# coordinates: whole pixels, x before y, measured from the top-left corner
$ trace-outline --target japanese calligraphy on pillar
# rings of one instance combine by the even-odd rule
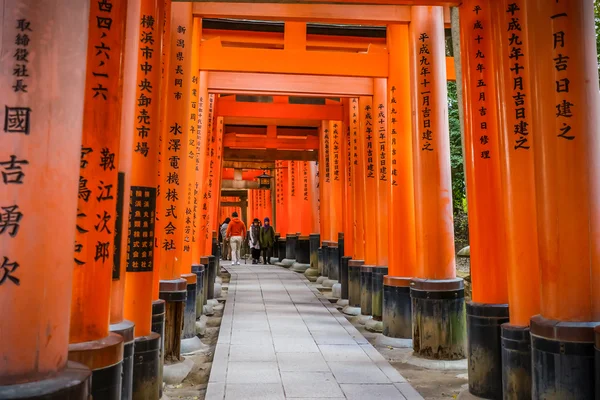
[[[552,38],[553,48],[553,60],[555,80],[555,90],[557,101],[556,107],[557,129],[557,137],[566,140],[571,141],[576,138],[576,134],[573,130],[570,122],[577,105],[571,102],[572,99],[570,95],[568,65],[570,57],[569,44],[569,40],[574,40],[567,34],[571,24],[577,22],[571,20],[567,12],[567,0],[556,0],[554,7],[555,12],[551,16],[549,22],[553,28]]]
[[[123,17],[122,12],[124,7],[118,1],[104,0],[93,3],[90,11],[85,98],[78,198],[74,263],[81,268],[87,264],[93,264],[112,267],[116,213],[116,195],[118,179],[117,165],[119,145],[119,132],[121,101],[120,81],[121,57],[124,32],[119,22]]]
[[[201,233],[206,241],[211,240],[211,235],[209,213],[210,202],[212,198],[212,188],[214,176],[214,164],[215,144],[216,140],[213,125],[214,95],[209,95],[208,104],[208,117],[206,142],[207,142],[205,157],[205,181],[202,196]]]
[[[369,104],[365,108],[365,127],[366,139],[367,167],[367,178],[375,179],[375,172],[374,149],[373,126],[372,108]]]
[[[325,172],[325,182],[328,183],[330,182],[330,166],[331,162],[330,157],[330,140],[329,129],[325,127],[324,132],[324,150]]]
[[[132,162],[132,182],[128,220],[127,247],[127,272],[135,272],[152,271],[155,240],[154,230],[156,223],[156,206],[158,181],[153,172],[157,169],[160,146],[159,121],[159,102],[156,95],[159,91],[161,71],[158,64],[160,57],[161,34],[158,22],[158,9],[150,2],[142,2],[139,25],[136,101],[134,108],[135,115],[134,124],[135,129]],[[153,199],[146,198],[149,194]]]
[[[428,34],[424,32],[419,35],[418,42],[420,42],[417,52],[417,70],[420,77],[418,80],[418,101],[419,111],[421,114],[422,125],[417,128],[421,131],[421,151],[433,151],[434,149],[432,142],[434,133],[432,130],[431,117],[432,110],[430,101],[431,93],[430,86],[432,82],[428,80],[428,76],[431,75],[431,61],[430,44],[431,40]]]
[[[352,148],[352,134],[350,124],[348,124],[346,131],[346,141],[347,163],[347,183],[350,188],[352,185],[352,153],[353,155]]]
[[[289,165],[290,170],[290,196],[295,198],[296,194],[296,163],[295,161],[291,161]]]
[[[529,67],[524,50],[524,38],[521,24],[524,22],[520,2],[513,2],[508,4],[506,11],[507,17],[506,33],[504,39],[508,45],[509,55],[511,91],[513,102],[510,106],[514,118],[513,122],[514,146],[515,150],[530,150],[529,127],[529,114],[527,98]]]
[[[396,94],[397,88],[393,85],[391,85],[390,92],[390,109],[389,113],[390,117],[389,119],[390,135],[390,145],[391,155],[390,159],[391,165],[391,186],[398,186],[398,171],[397,167],[398,163],[398,155],[397,132],[397,103]]]
[[[171,28],[171,62],[169,66],[168,80],[167,84],[168,108],[166,140],[166,153],[164,157],[164,168],[163,187],[161,191],[164,213],[162,221],[162,240],[161,247],[166,253],[173,252],[181,248],[184,231],[183,225],[186,217],[186,204],[185,171],[187,152],[185,128],[187,124],[187,107],[185,94],[187,86],[184,74],[189,73],[184,67],[189,65],[189,53],[186,42],[188,26],[178,25]]]
[[[332,135],[333,141],[332,145],[333,153],[333,177],[334,181],[340,181],[340,137],[339,133],[338,124],[334,122]]]
[[[353,163],[354,166],[358,166],[358,126],[359,128],[358,119],[358,98],[353,98],[351,102],[352,114],[351,118],[352,124],[351,122],[352,128],[352,143]]]
[[[309,201],[309,197],[308,172],[308,162],[304,160],[303,165],[303,171],[302,169],[303,175],[303,200],[305,201]]]
[[[487,84],[487,79],[486,54],[489,48],[487,44],[491,41],[491,36],[490,27],[486,25],[487,21],[483,21],[479,18],[482,8],[480,5],[475,5],[472,11],[475,17],[472,27],[473,33],[472,35],[475,42],[474,51],[473,76],[477,82],[475,85],[477,101],[472,117],[474,126],[473,125],[474,134],[479,131],[479,143],[473,145],[479,147],[479,155],[481,159],[490,159],[492,155],[490,149],[490,137],[487,132],[488,128],[488,102],[494,94],[489,92]],[[514,61],[518,62],[519,55],[517,51],[517,59]],[[515,51],[515,47],[513,47],[513,52]],[[510,55],[512,60],[513,54]]]
[[[388,168],[386,164],[387,152],[387,127],[386,123],[387,119],[386,112],[386,105],[381,103],[377,105],[378,110],[377,121],[378,132],[378,136],[379,164],[379,180],[383,182],[388,181]]]
[[[153,270],[154,233],[155,221],[156,199],[156,189],[148,187],[131,186],[130,201],[128,239],[128,244],[127,249],[128,253],[127,272],[144,272]]]
[[[12,49],[7,49],[7,54],[12,55],[13,66],[12,70],[13,84],[12,88],[15,94],[19,95],[28,93],[28,79],[30,75],[28,68],[30,53],[30,43],[39,39],[33,32],[33,27],[30,20],[18,18],[13,21],[13,26],[7,26],[7,31],[14,44]],[[0,157],[0,171],[2,178],[0,189],[7,192],[11,189],[18,191],[23,190],[23,186],[27,184],[26,175],[29,162],[26,158],[18,154],[11,154],[8,158]],[[4,104],[4,119],[3,130],[4,134],[29,136],[31,132],[31,121],[32,109],[26,102]],[[17,237],[23,217],[22,211],[16,202],[0,203],[0,240],[7,241]],[[19,262],[9,254],[0,254],[0,286],[7,283],[19,286],[20,282],[17,271],[20,266]],[[20,101],[26,100],[26,96],[19,96]]]

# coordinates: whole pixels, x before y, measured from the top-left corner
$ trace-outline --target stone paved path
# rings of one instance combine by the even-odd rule
[[[233,266],[225,264],[225,268],[231,273],[231,280],[206,396],[206,400],[242,400],[315,399],[320,398],[368,400],[423,399],[410,385],[326,299],[322,298],[317,290],[301,275],[278,266],[250,265]]]

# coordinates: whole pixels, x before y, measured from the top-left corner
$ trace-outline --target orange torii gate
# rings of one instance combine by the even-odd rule
[[[273,146],[282,146],[272,160],[289,164],[287,186],[303,192],[305,162],[319,161],[320,222],[318,226],[330,257],[338,258],[339,233],[353,236],[347,255],[368,265],[361,267],[363,314],[383,319],[384,334],[394,337],[412,336],[416,355],[441,359],[470,358],[470,369],[489,368],[489,375],[469,375],[470,393],[541,398],[567,393],[578,398],[593,398],[594,389],[594,330],[600,320],[598,296],[599,164],[596,112],[599,100],[592,0],[347,1],[335,4],[304,0],[289,4],[206,2],[130,1],[128,14],[154,17],[155,46],[125,48],[125,36],[147,37],[148,24],[126,26],[124,2],[114,0],[73,6],[65,0],[44,3],[47,18],[67,28],[37,37],[40,0],[19,0],[7,5],[2,18],[3,29],[15,33],[3,42],[14,56],[2,58],[3,127],[0,160],[4,189],[0,191],[0,304],[6,305],[11,323],[0,346],[0,398],[11,398],[51,376],[72,376],[79,398],[87,397],[89,370],[66,359],[81,361],[95,374],[123,368],[123,337],[110,333],[108,323],[135,322],[135,341],[158,355],[157,335],[148,331],[149,315],[166,308],[166,330],[162,333],[167,362],[178,362],[182,336],[190,335],[191,296],[202,274],[192,273],[206,254],[215,257],[212,242],[217,223],[222,164],[227,145],[250,147],[241,135],[226,136],[227,118],[261,117],[273,128],[308,111],[323,133],[302,143],[303,155],[291,158],[294,142],[266,137],[264,157]],[[445,56],[444,28],[449,22],[448,6],[460,6],[467,186],[470,210],[473,298],[465,307],[462,281],[455,277],[445,81],[455,76],[453,60]],[[267,34],[245,37],[202,29],[202,18],[285,20],[282,39]],[[233,93],[272,96],[347,97],[338,107],[309,108],[288,104],[241,106],[220,101],[220,95]],[[386,25],[387,38],[344,41],[311,35],[308,22]],[[310,209],[316,214],[314,202],[284,196],[275,209]],[[129,391],[117,373],[106,384],[107,399]],[[288,211],[285,233],[305,235],[308,227]],[[75,248],[57,245],[48,227],[64,227]],[[128,56],[123,66],[116,56],[96,66],[96,46],[108,51]],[[123,67],[127,79],[152,84],[154,105],[136,83],[119,84]],[[55,278],[40,279],[34,265],[55,262]],[[41,65],[67,64],[76,72],[49,76]],[[58,381],[44,387],[46,398],[61,398],[66,388]],[[42,91],[38,81],[56,82],[61,92],[58,98]],[[34,207],[28,176],[49,207]],[[347,123],[356,142],[352,157],[344,153]],[[39,241],[40,251],[28,251],[22,235]],[[79,179],[79,208],[69,193]],[[136,233],[152,236],[153,246],[136,240]],[[133,366],[133,396],[140,370],[149,366]],[[41,175],[59,169],[61,183]],[[125,174],[123,191],[117,193],[119,171]],[[118,237],[117,213],[122,213],[123,232]],[[205,270],[214,283],[215,271],[209,261]],[[32,304],[39,304],[45,315],[32,314]],[[105,389],[96,383],[90,389],[98,396]],[[128,343],[134,337],[116,327]],[[563,370],[570,380],[548,372]],[[51,335],[43,330],[49,325],[58,327]],[[397,311],[397,318],[386,313],[388,306]],[[36,49],[37,60],[23,55]],[[72,174],[79,158],[80,176]],[[138,157],[149,151],[156,160]],[[63,112],[49,114],[50,104]],[[52,148],[60,157],[48,158]],[[86,41],[93,45],[85,56]],[[273,116],[283,109],[284,119]]]

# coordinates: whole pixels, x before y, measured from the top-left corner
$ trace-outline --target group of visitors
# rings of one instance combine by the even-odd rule
[[[259,264],[262,251],[263,264],[271,264],[270,260],[275,240],[275,232],[268,217],[264,219],[264,224],[263,226],[258,218],[254,218],[248,236],[244,222],[240,220],[237,212],[233,212],[231,218],[226,218],[220,227],[219,232],[220,239],[222,243],[222,256],[223,260],[231,259],[233,265],[240,265],[240,252],[242,244],[248,239],[248,245],[251,250],[252,264]]]

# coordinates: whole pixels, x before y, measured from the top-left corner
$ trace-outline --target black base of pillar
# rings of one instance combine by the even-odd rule
[[[320,235],[318,234],[310,234],[309,237],[309,242],[310,264],[310,268],[319,270],[318,269],[318,251],[320,244]]]
[[[502,388],[504,399],[517,400],[531,400],[531,395],[532,372],[531,367],[531,339],[529,327],[520,326],[516,326],[504,323],[501,328],[502,360]]]
[[[159,298],[165,301],[165,325],[163,346],[164,359],[167,363],[182,361],[181,354],[181,340],[185,306],[187,295],[187,283],[185,279],[177,279],[173,280],[161,280],[159,283]]]
[[[279,260],[279,262],[286,258],[286,250],[287,246],[286,239],[280,237],[277,241],[276,245],[277,247],[277,257]]]
[[[285,259],[292,260],[296,260],[296,247],[298,239],[298,235],[294,234],[287,234],[286,237],[286,244]]]
[[[502,380],[501,337],[501,325],[508,322],[509,318],[508,304],[487,304],[467,302],[467,311],[468,355],[468,376],[469,392],[474,395],[488,399],[502,400]]]
[[[184,310],[184,323],[182,337],[184,339],[192,338],[196,336],[196,325],[195,327],[197,310],[196,309],[197,304],[196,299],[197,287],[197,283],[191,283],[188,280],[187,287],[186,302]],[[197,274],[190,274],[192,277],[197,279]]]
[[[447,360],[465,359],[467,353],[466,349],[467,343],[466,320],[464,292],[463,279],[457,279],[440,280],[413,279],[411,290],[413,336],[413,348],[415,355],[425,358]]]
[[[212,255],[208,257],[209,262],[208,263],[208,274],[206,292],[207,290],[207,299],[214,299],[214,290],[215,282],[217,274],[217,270],[216,257]]]
[[[296,262],[300,264],[310,264],[310,242],[308,236],[299,236],[296,243],[295,255],[296,257]]]
[[[360,307],[361,303],[361,278],[360,269],[363,264],[364,266],[364,260],[350,260],[348,263],[348,298],[350,307]]]
[[[340,279],[341,287],[341,299],[345,300],[349,299],[349,263],[352,258],[348,256],[342,256],[341,259],[340,269],[341,281]]]
[[[360,267],[360,288],[361,292],[360,301],[361,315],[372,315],[372,278],[373,270],[374,266],[364,265]]]
[[[383,290],[383,306],[382,310],[383,328],[383,334],[388,337],[403,339],[412,339],[412,309],[410,293],[410,284],[412,279],[408,278],[385,276]]]
[[[117,400],[121,400],[122,380],[123,366],[122,361],[118,363],[108,367],[92,371],[92,398],[96,399]]]
[[[340,282],[340,261],[338,243],[336,242],[330,242],[327,249],[328,255],[326,256],[328,265],[328,276],[329,280]]]
[[[330,241],[324,241],[322,244],[321,248],[321,252],[320,256],[321,256],[320,262],[322,265],[320,269],[322,271],[322,275],[320,275],[326,278],[328,278],[329,274],[330,263],[329,262],[329,254],[330,254],[328,249]]]
[[[545,319],[540,314],[531,319],[532,376],[532,399],[593,399],[595,395],[594,372],[594,327],[597,323],[587,322],[564,322]]]
[[[327,276],[325,275],[324,274],[324,258],[323,249],[321,246],[317,251],[318,268],[319,276]]]
[[[163,300],[155,300],[152,304],[152,325],[151,330],[160,336],[159,347],[159,362],[158,381],[160,382],[159,389],[159,398],[163,397],[162,396],[162,382],[163,378],[164,358],[164,342],[165,322],[166,302]]]
[[[124,321],[119,324],[110,325],[110,331],[122,336],[124,340],[123,359],[123,372],[122,393],[121,400],[130,400],[132,396],[133,357],[134,349],[134,331],[135,325],[129,321]]]
[[[133,370],[133,400],[139,400],[156,399],[162,397],[162,381],[160,351],[161,345],[161,336],[156,333],[152,332],[149,336],[135,338],[135,362]]]
[[[204,284],[205,266],[202,264],[193,264],[192,267],[192,273],[195,273],[197,277],[196,288],[196,319],[200,318],[202,314],[203,310],[204,300]]]
[[[384,277],[388,272],[388,266],[375,266],[372,271],[372,315],[374,320],[378,321],[382,321],[383,303],[383,287]]]
[[[65,369],[51,378],[44,380],[6,386],[0,386],[0,399],[8,400],[88,400],[91,392],[91,380],[92,372],[84,365],[75,362],[69,361]]]

